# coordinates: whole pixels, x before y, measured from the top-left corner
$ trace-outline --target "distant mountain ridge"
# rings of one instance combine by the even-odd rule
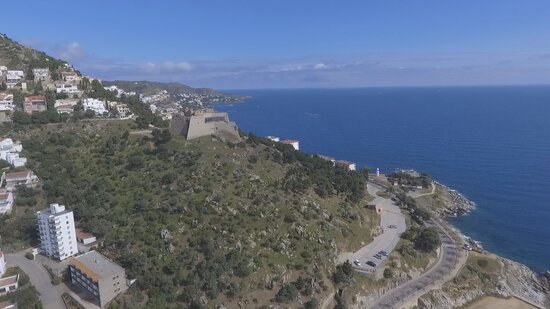
[[[246,98],[223,93],[210,88],[195,88],[179,83],[173,82],[167,83],[148,81],[126,81],[117,80],[113,81],[101,81],[104,86],[115,86],[127,92],[134,92],[139,95],[144,96],[157,96],[161,100],[153,99],[147,103],[157,103],[161,104],[170,102],[184,106],[220,103],[239,102]],[[51,72],[64,67],[72,67],[68,62],[51,56],[42,51],[27,47],[3,34],[0,33],[0,66],[5,66],[11,70],[22,70],[26,72],[34,68],[49,68]],[[166,95],[159,95],[166,90]]]

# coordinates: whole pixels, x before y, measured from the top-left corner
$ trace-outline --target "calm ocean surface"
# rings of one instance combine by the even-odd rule
[[[388,88],[350,89],[254,90],[231,91],[236,94],[253,96],[243,104],[217,106],[218,110],[227,111],[243,130],[265,136],[270,135],[300,140],[301,151],[327,155],[340,159],[356,161],[359,166],[378,167],[385,173],[398,168],[411,168],[429,173],[437,180],[459,191],[478,204],[478,209],[468,216],[458,218],[452,222],[467,235],[483,242],[485,248],[498,254],[523,263],[538,271],[550,269],[550,87],[542,86],[523,87]]]

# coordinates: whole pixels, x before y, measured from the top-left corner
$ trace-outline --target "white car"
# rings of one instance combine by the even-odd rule
[[[357,266],[361,266],[361,264],[359,260],[354,260],[354,264]]]

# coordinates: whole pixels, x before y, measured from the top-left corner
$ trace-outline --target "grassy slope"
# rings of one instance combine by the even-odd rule
[[[269,303],[282,285],[300,277],[315,279],[313,291],[297,298],[303,302],[311,298],[323,298],[337,251],[356,249],[362,241],[369,242],[374,219],[369,211],[338,196],[321,198],[311,191],[297,194],[283,190],[280,184],[290,164],[278,163],[277,149],[264,145],[244,144],[234,147],[209,137],[190,142],[174,137],[160,152],[147,137],[137,135],[123,136],[129,124],[118,123],[55,125],[25,132],[23,140],[26,156],[43,181],[43,187],[47,200],[61,202],[74,209],[78,225],[101,236],[104,241],[101,251],[122,264],[131,275],[138,277],[138,287],[150,297],[149,307],[167,307],[180,303],[224,303],[232,307],[239,301],[259,304]],[[356,220],[344,215],[343,208],[358,215]],[[138,302],[143,298],[139,295],[127,301],[129,305]],[[170,239],[161,239],[161,230],[169,231]]]

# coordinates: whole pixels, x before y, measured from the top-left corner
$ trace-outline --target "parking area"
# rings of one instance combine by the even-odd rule
[[[373,241],[355,252],[341,257],[340,263],[349,260],[357,270],[368,272],[374,271],[382,265],[388,257],[383,254],[378,254],[381,252],[388,254],[395,248],[400,239],[400,235],[406,230],[406,220],[400,209],[391,199],[382,197],[376,195],[377,192],[381,191],[381,188],[369,183],[368,188],[369,194],[376,197],[372,204],[380,204],[383,208],[381,215],[381,223],[382,233],[375,237]]]

